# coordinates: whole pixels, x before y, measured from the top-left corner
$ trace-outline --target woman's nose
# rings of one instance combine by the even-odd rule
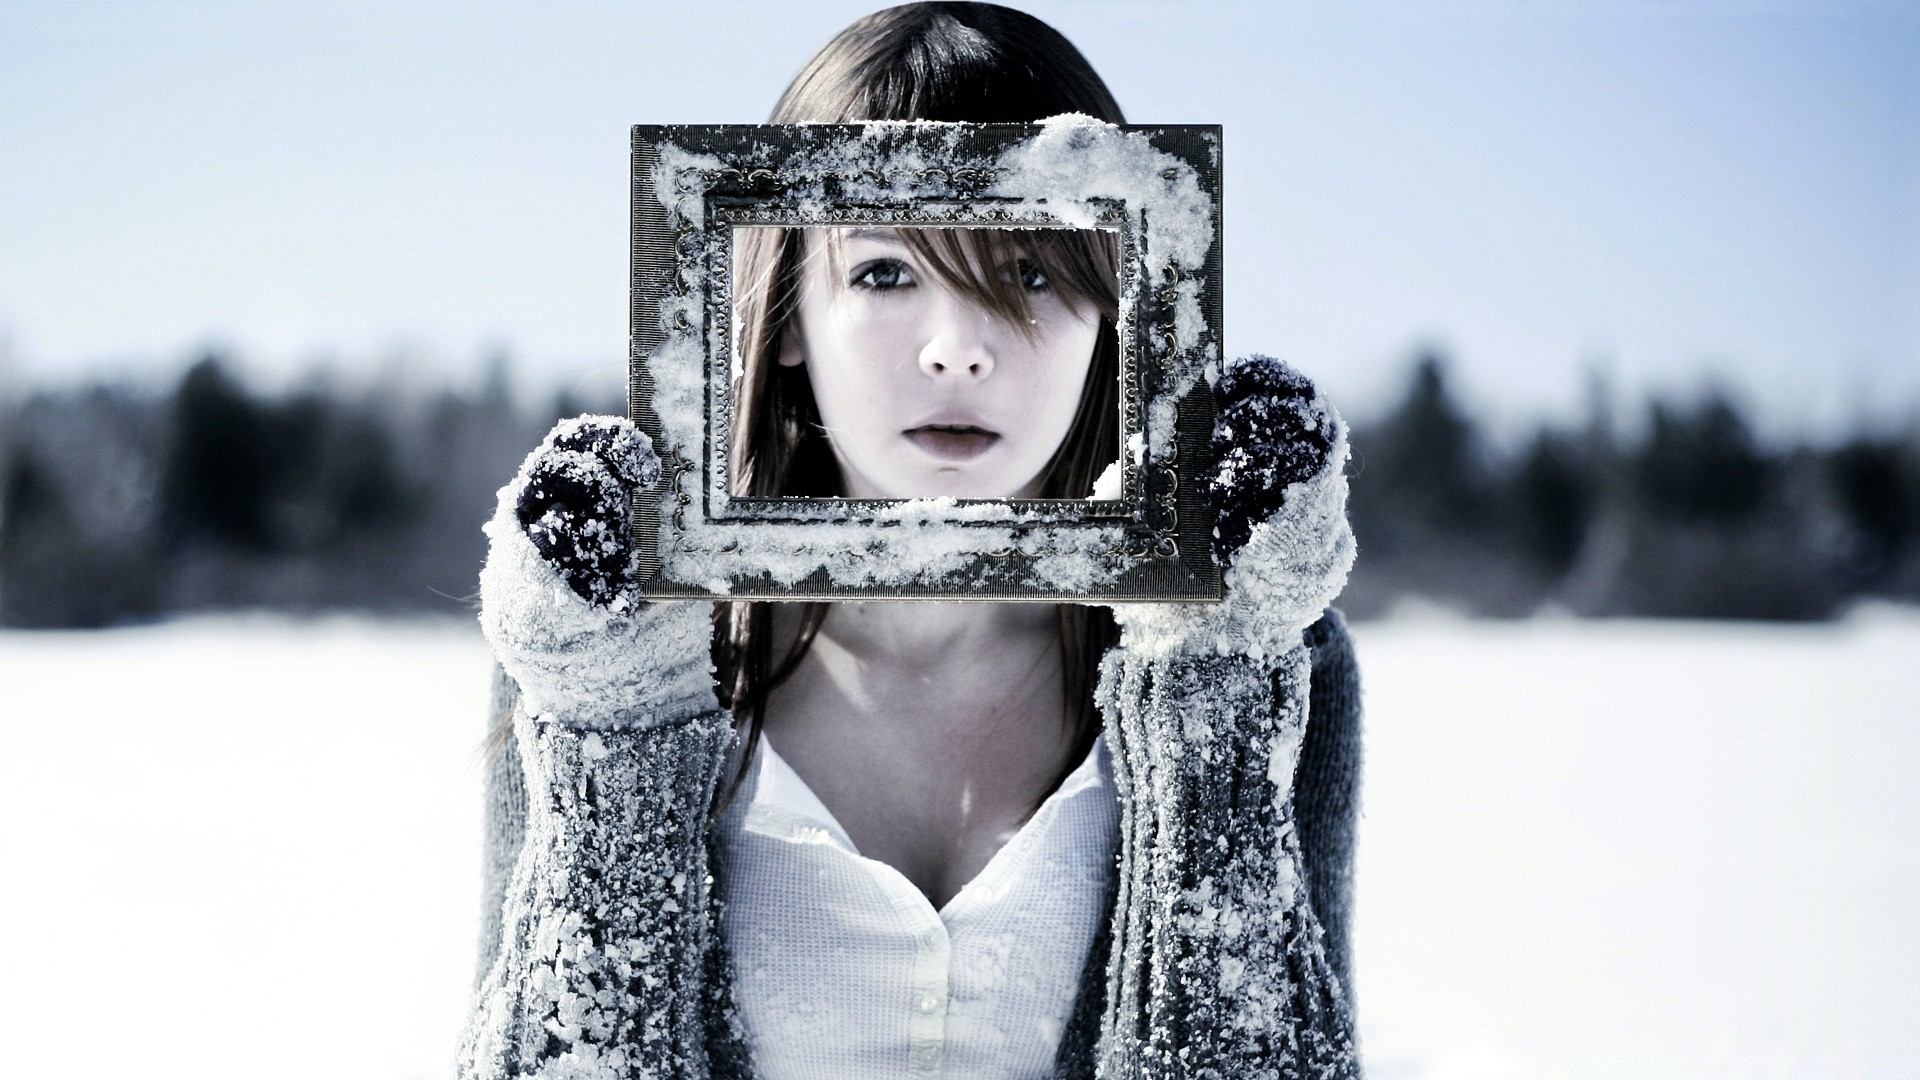
[[[968,301],[951,296],[931,315],[929,336],[919,354],[919,365],[924,374],[937,379],[958,378],[976,380],[986,378],[994,370],[995,360],[991,344],[992,316]]]

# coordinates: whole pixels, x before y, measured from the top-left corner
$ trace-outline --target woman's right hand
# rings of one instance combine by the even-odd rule
[[[558,424],[500,493],[481,581],[482,627],[503,667],[522,690],[514,735],[527,795],[524,839],[503,897],[499,946],[481,984],[461,1053],[461,1077],[486,1080],[535,1075],[705,1077],[703,961],[709,913],[706,832],[709,809],[733,739],[730,717],[715,705],[710,660],[710,605],[696,602],[646,603],[635,581],[630,533],[632,495],[657,480],[660,466],[648,440],[623,419],[582,416]]]
[[[622,418],[584,415],[558,423],[500,494],[495,515],[484,528],[491,541],[481,580],[481,627],[506,672],[519,684],[528,714],[571,726],[595,728],[652,727],[718,708],[712,690],[709,605],[694,603],[647,604],[634,580],[631,523],[633,494],[657,482],[661,465],[647,437]]]

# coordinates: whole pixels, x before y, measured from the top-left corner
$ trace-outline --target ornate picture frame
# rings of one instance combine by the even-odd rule
[[[1221,356],[1220,129],[1216,126],[1117,126],[1068,115],[1032,125],[904,122],[845,125],[636,125],[632,130],[630,417],[651,438],[664,464],[660,482],[635,496],[634,533],[644,591],[654,598],[817,600],[898,598],[1114,602],[1218,599],[1221,591],[1203,485],[1214,412],[1210,386]],[[1115,232],[1119,251],[1119,490],[1083,499],[858,499],[742,496],[729,485],[737,384],[732,269],[739,230],[770,227],[1100,229]]]

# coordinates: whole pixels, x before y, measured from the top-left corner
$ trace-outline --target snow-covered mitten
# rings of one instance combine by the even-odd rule
[[[1223,565],[1224,597],[1220,604],[1140,604],[1115,606],[1115,618],[1124,627],[1124,643],[1131,653],[1249,655],[1256,659],[1275,657],[1298,646],[1304,629],[1316,621],[1343,586],[1354,557],[1353,537],[1345,516],[1347,439],[1344,422],[1306,378],[1274,358],[1256,355],[1229,363],[1215,388],[1219,408],[1211,444],[1217,462],[1208,483],[1207,500],[1215,515],[1215,557]]]
[[[491,544],[481,579],[481,627],[504,669],[518,683],[529,714],[576,727],[605,728],[652,727],[716,709],[710,655],[711,608],[697,603],[645,604],[632,580],[631,501],[633,493],[657,480],[660,466],[649,440],[623,418],[584,416],[559,423],[501,491],[495,515],[484,527]]]
[[[1311,661],[1301,636],[1341,589],[1355,552],[1345,515],[1347,439],[1341,419],[1308,381],[1277,360],[1257,356],[1230,364],[1215,388],[1220,407],[1212,444],[1218,462],[1208,490],[1225,587],[1222,604],[1116,605],[1123,638],[1103,663],[1099,693],[1124,806],[1120,894],[1101,1050],[1106,1075],[1169,1078],[1347,1077],[1359,1075],[1351,1012],[1308,900],[1291,787],[1307,719]]]
[[[500,946],[479,990],[461,1053],[461,1077],[704,1078],[703,960],[709,932],[706,830],[710,804],[733,737],[729,716],[717,708],[712,688],[709,605],[689,603],[646,604],[633,583],[630,532],[632,494],[657,480],[660,465],[647,438],[621,418],[582,417],[559,424],[500,493],[481,582],[482,630],[522,695],[513,723],[528,796],[525,839],[504,897]]]

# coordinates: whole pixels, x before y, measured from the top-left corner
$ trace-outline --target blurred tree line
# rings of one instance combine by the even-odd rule
[[[1692,402],[1652,401],[1632,436],[1618,432],[1606,394],[1596,387],[1589,419],[1574,427],[1543,426],[1514,449],[1498,452],[1450,392],[1444,358],[1430,352],[1417,360],[1407,394],[1386,416],[1353,429],[1351,514],[1361,556],[1341,605],[1360,618],[1381,613],[1411,594],[1481,615],[1522,616],[1549,606],[1580,615],[1802,620],[1829,618],[1862,596],[1920,601],[1920,428],[1898,437],[1857,434],[1836,446],[1770,446],[1759,439],[1737,405],[1723,393],[1710,391]]]
[[[491,513],[496,492],[557,417],[585,411],[624,412],[624,401],[554,400],[548,409],[523,408],[509,391],[502,358],[478,392],[343,391],[320,383],[273,399],[249,391],[222,356],[208,355],[193,364],[170,394],[155,397],[109,386],[40,393],[0,407],[0,625],[23,627],[100,627],[183,612],[259,608],[301,612],[354,610],[385,614],[469,611],[486,545],[479,526]]]
[[[290,611],[467,612],[474,591],[495,492],[558,416],[624,410],[620,399],[519,404],[508,390],[503,360],[479,391],[349,392],[319,384],[272,398],[248,390],[218,354],[198,360],[169,394],[154,396],[103,385],[0,402],[0,626],[99,627],[187,612],[258,607]],[[1580,427],[1542,427],[1516,448],[1498,451],[1450,391],[1443,359],[1420,357],[1404,399],[1382,417],[1353,430],[1352,514],[1362,556],[1341,605],[1358,618],[1381,614],[1409,595],[1492,616],[1526,615],[1549,605],[1578,614],[1781,619],[1824,619],[1862,595],[1920,600],[1920,435],[1857,437],[1836,446],[1766,446],[1724,395],[1683,403],[1654,401],[1633,436],[1620,435],[1604,407]]]

